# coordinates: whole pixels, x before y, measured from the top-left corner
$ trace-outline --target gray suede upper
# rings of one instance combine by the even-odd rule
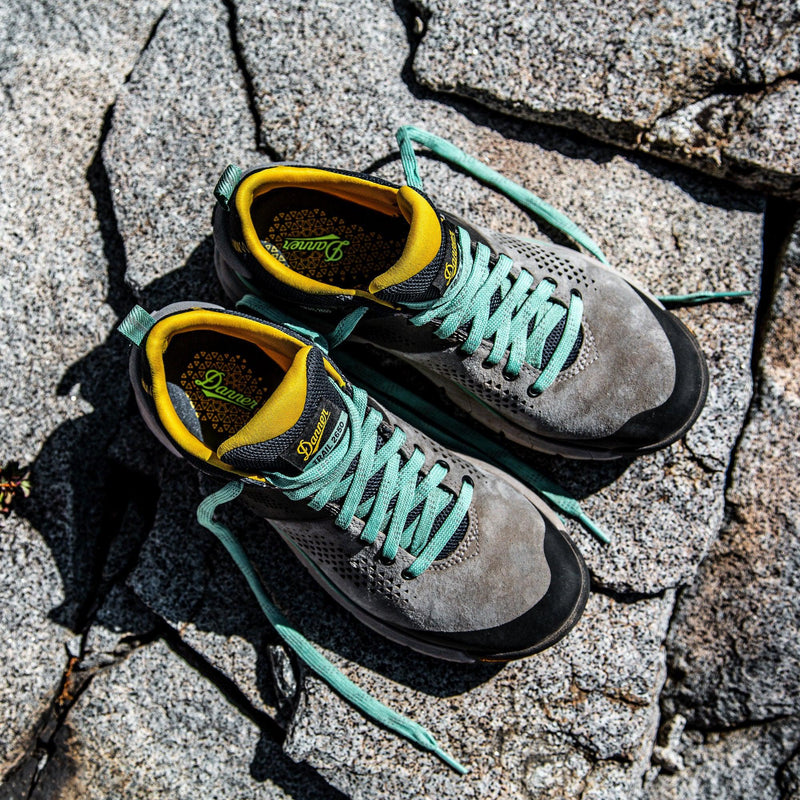
[[[481,230],[480,235],[494,251],[511,256],[515,270],[525,269],[534,276],[534,286],[546,278],[558,281],[551,297],[568,306],[571,288],[580,291],[584,304],[582,325],[583,341],[576,361],[558,375],[553,384],[534,398],[527,391],[541,372],[525,363],[518,377],[512,380],[503,374],[504,359],[492,367],[484,364],[492,345],[487,341],[470,356],[460,351],[458,333],[445,342],[434,336],[435,323],[418,328],[407,321],[411,314],[404,313],[362,322],[357,333],[361,338],[388,349],[422,369],[460,385],[509,421],[531,432],[555,439],[593,439],[612,435],[634,416],[662,405],[672,393],[676,378],[675,360],[669,340],[647,304],[625,279],[593,260],[565,247]]]
[[[415,559],[400,548],[393,564],[379,558],[383,534],[371,546],[358,539],[364,523],[356,517],[346,532],[334,525],[332,518],[310,520],[302,513],[293,518],[282,514],[272,523],[290,543],[312,560],[325,579],[347,598],[381,621],[414,630],[437,632],[455,632],[479,630],[504,624],[523,615],[546,594],[552,577],[544,552],[545,522],[540,512],[516,485],[443,448],[408,424],[385,412],[388,420],[401,426],[408,438],[401,452],[410,457],[415,445],[426,454],[425,472],[439,459],[451,467],[442,484],[459,493],[464,475],[471,477],[475,489],[468,515],[468,530],[453,553],[435,562],[416,578],[406,579],[401,573]],[[242,497],[256,512],[264,514],[263,497],[275,490],[249,486]]]

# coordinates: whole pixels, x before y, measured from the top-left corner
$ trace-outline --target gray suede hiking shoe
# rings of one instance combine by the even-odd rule
[[[445,390],[450,399],[486,426],[525,446],[570,457],[604,459],[648,453],[680,438],[700,414],[709,384],[704,358],[694,337],[654,296],[610,268],[596,244],[557,211],[440,138],[407,126],[397,133],[408,184],[400,187],[368,175],[290,164],[275,164],[247,172],[229,166],[215,189],[214,233],[216,270],[227,294],[237,301],[250,294],[282,308],[327,335],[334,346],[346,336],[378,346],[409,362]],[[595,257],[550,243],[484,230],[435,207],[422,191],[411,141],[415,140],[504,193],[572,237]]]
[[[133,343],[129,372],[138,405],[147,425],[172,452],[228,484],[205,503],[201,521],[219,535],[211,518],[216,505],[238,496],[257,514],[269,521],[314,578],[338,602],[367,625],[388,638],[435,657],[463,662],[507,660],[534,654],[561,639],[580,618],[590,583],[584,563],[558,518],[537,494],[496,468],[445,449],[371,400],[364,391],[350,384],[321,349],[293,330],[207,305],[182,303],[150,315],[137,306],[119,328]]]

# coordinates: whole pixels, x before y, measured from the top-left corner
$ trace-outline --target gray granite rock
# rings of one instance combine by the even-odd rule
[[[57,691],[69,658],[64,646],[75,635],[71,631],[91,593],[92,570],[104,512],[104,452],[127,394],[119,369],[121,348],[102,346],[118,312],[108,300],[114,283],[106,261],[100,176],[93,162],[107,109],[146,40],[164,4],[146,0],[123,6],[110,2],[43,4],[9,1],[0,8],[0,140],[3,201],[0,205],[0,337],[3,343],[3,368],[0,374],[0,417],[3,423],[0,465],[13,458],[33,465],[33,495],[0,524],[0,636],[7,665],[0,679],[0,776],[31,748],[38,726]]]
[[[293,759],[312,764],[327,780],[353,798],[423,797],[428,798],[559,798],[563,797],[630,798],[644,770],[657,718],[653,702],[664,678],[662,639],[672,602],[669,597],[622,605],[604,596],[592,595],[583,623],[569,638],[543,655],[492,670],[451,666],[443,668],[419,656],[411,656],[420,672],[432,670],[426,685],[418,678],[416,687],[380,669],[372,678],[369,689],[380,699],[426,725],[445,748],[471,768],[464,779],[443,768],[433,755],[416,752],[402,739],[377,735],[375,728],[315,678],[307,678],[284,748]],[[350,677],[363,682],[363,671],[330,654]],[[383,661],[383,643],[374,642],[372,647]]]
[[[147,607],[174,628],[183,641],[234,681],[253,706],[273,717],[279,716],[273,689],[268,647],[277,642],[277,637],[251,598],[248,588],[227,555],[208,532],[199,527],[195,519],[195,508],[201,497],[196,473],[186,465],[172,459],[165,465],[158,510],[151,533],[142,549],[137,566],[128,580],[128,585]],[[268,546],[252,548],[259,557],[257,563],[268,575],[279,572],[277,560]],[[240,514],[235,520],[239,527],[262,528],[256,536],[273,544],[278,537],[265,525],[254,526],[252,519]]]
[[[310,798],[318,795],[320,780],[307,780],[281,753],[280,746],[266,738],[255,724],[230,703],[213,686],[161,642],[137,649],[124,662],[97,674],[72,709],[67,724],[62,727],[30,800],[58,797],[64,800],[105,800],[112,797],[127,800],[218,798]]]
[[[800,53],[800,13],[796,3],[733,4],[720,0],[698,4],[676,0],[655,7],[635,0],[603,6],[579,0],[553,5],[508,0],[488,5],[477,0],[419,0],[426,28],[413,62],[413,75],[426,87],[471,98],[506,113],[569,127],[626,147],[640,148],[740,182],[746,186],[793,196],[800,196],[800,141],[797,136]]]
[[[0,676],[0,776],[4,775],[33,745],[37,727],[56,693],[67,663],[66,643],[72,634],[49,617],[48,612],[62,604],[64,595],[50,552],[42,538],[26,520],[12,517],[0,525],[0,637],[6,664],[14,666],[3,670]]]
[[[117,100],[113,122],[103,152],[115,196],[115,211],[127,258],[125,281],[141,301],[158,306],[180,299],[221,299],[213,273],[208,236],[214,183],[229,161],[248,163],[268,160],[256,151],[256,132],[243,78],[232,50],[229,11],[223,0],[179,0],[171,4],[156,35]]]
[[[800,743],[800,718],[791,717],[784,720],[725,733],[710,733],[703,735],[694,730],[683,735],[682,752],[686,767],[673,774],[659,774],[652,777],[644,792],[644,800],[718,800],[723,797],[727,800],[791,800],[791,786],[781,779],[782,766],[791,758]]]
[[[798,800],[800,797],[800,752],[795,752],[790,759],[785,762],[781,767],[778,774],[778,782],[782,792],[781,796],[781,800]]]
[[[728,496],[730,518],[693,584],[680,598],[668,645],[674,674],[666,695],[667,708],[680,710],[694,725],[731,726],[800,712],[800,576],[800,488],[786,474],[800,458],[798,423],[800,416],[800,356],[795,308],[800,300],[800,228],[798,224],[784,259],[759,371],[759,389],[739,447]]]

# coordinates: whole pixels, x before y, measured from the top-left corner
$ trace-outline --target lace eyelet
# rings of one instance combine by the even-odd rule
[[[382,553],[378,552],[375,556],[375,560],[380,564],[385,566],[389,566],[395,563],[395,559],[391,559],[383,555]]]
[[[406,569],[403,569],[400,573],[401,578],[404,580],[413,580],[417,577],[416,576],[409,574]]]
[[[496,363],[494,363],[490,362],[488,358],[487,358],[482,361],[481,366],[484,369],[489,370],[493,369],[496,365]]]
[[[516,380],[520,374],[514,375],[506,371],[505,367],[502,371],[502,378],[508,381],[512,381]]]
[[[534,384],[530,384],[527,390],[528,397],[535,398],[542,394],[542,392],[534,389]]]

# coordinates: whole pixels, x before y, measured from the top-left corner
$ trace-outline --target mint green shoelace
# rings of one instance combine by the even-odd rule
[[[391,411],[431,437],[459,451],[490,462],[507,470],[545,497],[555,509],[578,521],[601,542],[608,543],[610,538],[583,510],[578,501],[569,495],[566,490],[513,455],[504,444],[495,441],[475,427],[463,422],[455,423],[451,416],[370,367],[364,361],[337,351],[336,359],[374,396]],[[287,327],[308,338],[327,353],[342,341],[346,336],[336,340],[332,333],[325,336],[304,326],[301,322],[257,296],[248,293],[237,304],[237,308],[255,313],[263,318]],[[349,329],[353,323],[351,319],[346,325],[341,324],[334,330]]]
[[[508,276],[513,264],[509,257],[501,255],[493,268],[489,267],[490,249],[478,242],[473,259],[469,234],[459,227],[459,268],[452,283],[440,299],[423,303],[406,303],[407,307],[424,309],[409,320],[419,326],[434,320],[441,320],[435,332],[440,338],[449,338],[462,326],[469,325],[469,335],[460,348],[464,353],[474,353],[485,339],[493,339],[493,348],[486,359],[487,365],[497,365],[509,347],[511,349],[503,371],[514,379],[519,375],[522,365],[526,362],[541,370],[544,349],[548,336],[567,317],[556,348],[529,391],[538,394],[552,384],[567,360],[579,335],[583,304],[580,295],[573,293],[568,308],[549,299],[555,287],[555,282],[545,279],[532,292],[533,276],[524,269],[514,278]],[[501,301],[495,311],[490,311],[491,298],[499,290]]]
[[[330,454],[310,463],[297,477],[275,472],[265,472],[265,477],[292,500],[307,500],[311,509],[320,510],[329,502],[343,502],[334,524],[346,530],[356,515],[366,522],[359,539],[371,545],[388,522],[381,551],[382,558],[393,561],[400,547],[416,558],[404,571],[410,577],[417,577],[435,560],[463,520],[471,503],[473,488],[468,480],[462,481],[461,489],[450,512],[436,531],[432,531],[435,520],[453,499],[453,495],[439,485],[450,469],[442,463],[436,462],[420,481],[420,471],[425,463],[425,454],[417,448],[402,467],[399,451],[406,439],[406,434],[398,426],[384,444],[378,449],[378,429],[384,418],[378,410],[369,407],[367,392],[353,386],[353,399],[340,391],[351,424]],[[369,479],[382,469],[383,474],[378,491],[371,497],[363,499]],[[421,503],[422,511],[409,525],[408,517]],[[354,473],[345,474],[356,458],[358,462]]]
[[[537,196],[463,151],[448,141],[411,125],[399,127],[396,136],[399,146],[402,164],[408,185],[422,191],[423,184],[419,174],[417,158],[411,142],[415,142],[429,149],[443,160],[466,172],[525,208],[559,230],[585,249],[603,264],[608,264],[608,260],[597,243],[567,216]]]
[[[307,500],[310,507],[319,511],[329,502],[342,502],[334,524],[345,530],[356,515],[366,522],[359,539],[371,545],[388,522],[380,555],[391,562],[401,547],[416,559],[403,571],[408,578],[417,577],[435,560],[462,522],[469,508],[473,493],[471,481],[462,481],[461,489],[443,523],[433,532],[434,522],[453,500],[453,494],[440,486],[450,469],[440,462],[435,463],[420,481],[420,473],[426,457],[418,448],[402,465],[399,451],[407,439],[403,430],[396,426],[388,440],[378,447],[378,429],[384,418],[378,410],[369,407],[367,392],[353,386],[353,399],[337,388],[345,406],[349,424],[330,453],[311,461],[299,476],[291,476],[278,472],[265,472],[264,476],[292,500]],[[238,497],[244,485],[236,479],[202,501],[197,510],[197,520],[220,540],[244,575],[267,619],[306,665],[364,714],[436,755],[461,775],[468,771],[442,749],[426,729],[386,707],[354,684],[326,659],[291,625],[270,600],[244,549],[230,530],[213,518],[217,507]],[[364,495],[369,479],[382,469],[383,475],[377,492],[365,500]],[[421,504],[422,511],[410,525],[407,517]],[[351,464],[357,460],[355,471],[346,475]]]
[[[235,479],[203,500],[197,510],[197,521],[215,535],[226,549],[244,576],[264,614],[277,632],[307,666],[357,709],[373,720],[437,756],[459,774],[465,774],[469,771],[441,747],[433,736],[423,727],[382,704],[347,678],[304,637],[296,630],[270,600],[261,580],[242,546],[227,526],[214,520],[214,512],[221,505],[237,498],[243,490],[243,484]]]

